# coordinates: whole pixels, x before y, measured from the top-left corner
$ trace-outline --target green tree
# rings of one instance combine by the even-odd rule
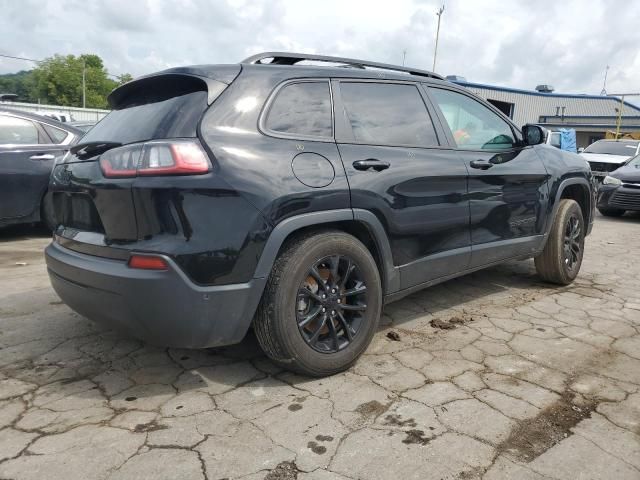
[[[22,71],[15,73],[5,74],[0,76],[0,93],[5,93],[18,94],[18,101],[30,101],[31,75],[31,71]]]
[[[125,73],[118,76],[117,77],[119,86],[120,85],[121,85],[128,82],[133,80],[133,76],[127,73]]]
[[[125,74],[120,76],[117,81],[110,78],[101,58],[97,55],[89,54],[84,54],[79,56],[69,55],[64,56],[58,55],[45,59],[31,73],[29,96],[32,101],[68,106],[82,106],[82,82],[83,68],[85,72],[86,96],[86,108],[107,108],[107,95],[122,82],[122,78],[130,79],[131,75]]]

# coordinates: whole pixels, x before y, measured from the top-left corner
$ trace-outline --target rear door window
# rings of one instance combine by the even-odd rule
[[[407,84],[340,82],[340,92],[346,119],[352,130],[355,142],[379,145],[428,147],[438,145],[438,139],[432,122],[423,100],[416,86]]]
[[[269,109],[265,124],[267,130],[289,136],[295,136],[329,138],[333,136],[330,89],[328,81],[320,81],[316,82],[300,82],[288,84],[281,88],[278,92]]]
[[[7,115],[0,115],[0,145],[10,145],[14,144],[19,145],[34,145],[47,142],[41,140],[41,135],[35,124],[32,121]]]

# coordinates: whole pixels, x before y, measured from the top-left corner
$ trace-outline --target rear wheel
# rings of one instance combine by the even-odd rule
[[[328,231],[298,238],[288,244],[276,261],[268,282],[254,322],[254,329],[260,345],[268,356],[284,367],[310,376],[322,376],[334,374],[348,368],[368,346],[379,322],[382,300],[380,277],[374,260],[365,246],[354,237],[339,231]]]
[[[625,210],[620,209],[602,208],[598,208],[599,211],[602,215],[610,217],[619,217],[625,214]]]
[[[567,285],[575,279],[579,272],[583,256],[585,231],[584,220],[581,209],[578,203],[570,199],[562,199],[547,242],[543,251],[535,260],[535,264],[538,274],[546,281],[562,285]]]

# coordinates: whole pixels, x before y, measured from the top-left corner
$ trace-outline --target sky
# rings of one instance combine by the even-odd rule
[[[0,0],[0,54],[40,59],[57,54],[95,53],[102,57],[109,72],[116,75],[127,72],[137,76],[175,66],[208,63],[234,63],[261,51],[299,51],[351,57],[401,65],[406,51],[406,64],[416,68],[432,69],[437,18],[436,12],[443,2],[427,0],[314,0]],[[552,84],[558,92],[599,94],[602,89],[605,69],[609,65],[607,88],[608,93],[640,92],[640,2],[628,0],[537,0],[446,0],[442,19],[436,69],[439,74],[464,76],[468,81],[528,89],[540,84]],[[32,68],[32,63],[0,58],[0,74]]]

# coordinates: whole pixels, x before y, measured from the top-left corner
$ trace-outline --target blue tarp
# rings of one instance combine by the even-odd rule
[[[560,147],[562,150],[569,151],[575,153],[577,152],[576,143],[576,131],[572,129],[560,129]]]

